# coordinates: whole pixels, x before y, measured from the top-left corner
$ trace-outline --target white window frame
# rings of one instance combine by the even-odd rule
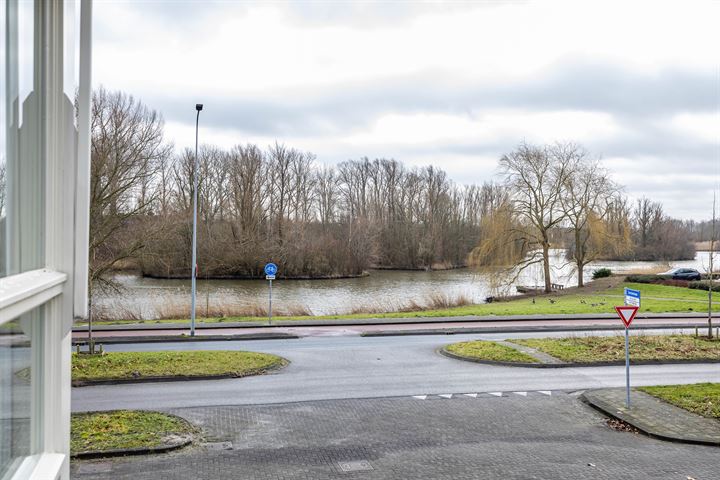
[[[32,327],[30,333],[33,352],[31,363],[31,456],[19,459],[20,464],[9,478],[18,479],[69,480],[71,332],[74,319],[87,317],[87,290],[90,145],[91,25],[91,0],[80,0],[80,68],[78,106],[78,135],[75,134],[74,107],[63,91],[65,44],[63,40],[64,4],[60,0],[48,2],[36,0],[34,8],[34,37],[35,93],[40,100],[38,141],[45,173],[44,184],[40,186],[44,194],[44,216],[42,227],[44,268],[24,272],[0,278],[0,326],[42,306],[43,314],[37,329]],[[39,232],[20,232],[21,241],[24,233],[30,238]],[[13,189],[22,190],[25,185],[14,185]]]

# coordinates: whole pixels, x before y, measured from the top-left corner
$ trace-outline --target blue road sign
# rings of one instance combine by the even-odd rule
[[[272,263],[269,263],[265,265],[264,269],[264,273],[269,276],[275,276],[278,270],[278,268],[276,264]]]
[[[640,307],[641,295],[640,291],[628,288],[624,288],[625,298],[625,305],[630,305]]]

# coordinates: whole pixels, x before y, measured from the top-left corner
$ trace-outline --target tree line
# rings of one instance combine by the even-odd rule
[[[692,257],[688,223],[666,217],[660,204],[643,198],[632,206],[598,161],[577,144],[539,146],[523,144],[500,159],[501,181],[476,185],[457,185],[438,167],[410,168],[393,159],[352,159],[333,166],[322,165],[313,154],[278,143],[266,147],[240,143],[229,150],[206,144],[199,149],[198,194],[198,264],[200,277],[258,277],[267,260],[281,264],[281,276],[314,278],[362,275],[368,268],[434,269],[472,265],[485,266],[542,264],[549,282],[549,249],[564,246],[580,272],[588,262],[601,258],[664,259]],[[162,116],[127,94],[99,89],[93,93],[90,231],[91,279],[101,282],[107,272],[130,263],[146,275],[162,277],[186,277],[190,276],[194,151],[176,152],[164,137]]]
[[[205,144],[198,151],[198,263],[200,277],[260,277],[263,264],[271,260],[281,265],[281,275],[289,277],[332,277],[360,275],[369,268],[427,269],[466,266],[468,254],[477,243],[481,218],[501,203],[506,192],[494,184],[460,186],[449,180],[445,172],[435,167],[409,168],[396,160],[363,158],[345,161],[334,167],[320,165],[314,154],[276,143],[266,148],[251,144],[239,144],[228,150]],[[175,155],[162,137],[162,117],[129,96],[100,89],[93,94],[91,213],[91,248],[94,279],[132,258],[145,275],[164,277],[187,277],[190,272],[191,225],[194,152],[187,149]]]
[[[581,146],[573,143],[557,143],[549,145],[535,145],[522,143],[513,151],[501,157],[500,162],[502,180],[501,187],[508,192],[507,201],[483,221],[481,242],[471,253],[472,264],[485,268],[505,269],[509,279],[514,281],[524,269],[536,264],[542,267],[545,291],[550,293],[552,279],[550,249],[565,246],[567,259],[574,264],[578,277],[578,286],[584,286],[584,269],[591,262],[602,259],[625,260],[674,260],[695,258],[695,248],[687,223],[668,217],[664,212],[661,204],[642,197],[633,206],[622,192],[622,187],[611,180],[609,172],[602,167],[599,158],[593,156]]]

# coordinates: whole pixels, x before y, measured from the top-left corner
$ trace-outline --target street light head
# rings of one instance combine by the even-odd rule
[[[200,112],[203,108],[203,104],[196,104],[196,111]]]

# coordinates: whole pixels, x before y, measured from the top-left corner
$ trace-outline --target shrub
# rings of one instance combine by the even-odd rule
[[[625,280],[626,282],[637,283],[648,283],[646,284],[655,283],[659,283],[662,279],[662,277],[657,275],[628,275]]]
[[[688,287],[688,280],[677,280],[661,275],[652,275],[646,274],[644,275],[630,275],[626,277],[625,282],[637,283],[654,284],[669,286],[684,287]]]
[[[709,284],[708,282],[698,281],[693,281],[688,284],[688,288],[693,289],[703,290],[707,291],[709,288]],[[716,284],[715,284],[711,287],[713,292],[720,292],[720,285]]]
[[[602,268],[595,270],[592,275],[592,279],[597,279],[602,278],[609,277],[612,275],[612,271],[608,268]]]

